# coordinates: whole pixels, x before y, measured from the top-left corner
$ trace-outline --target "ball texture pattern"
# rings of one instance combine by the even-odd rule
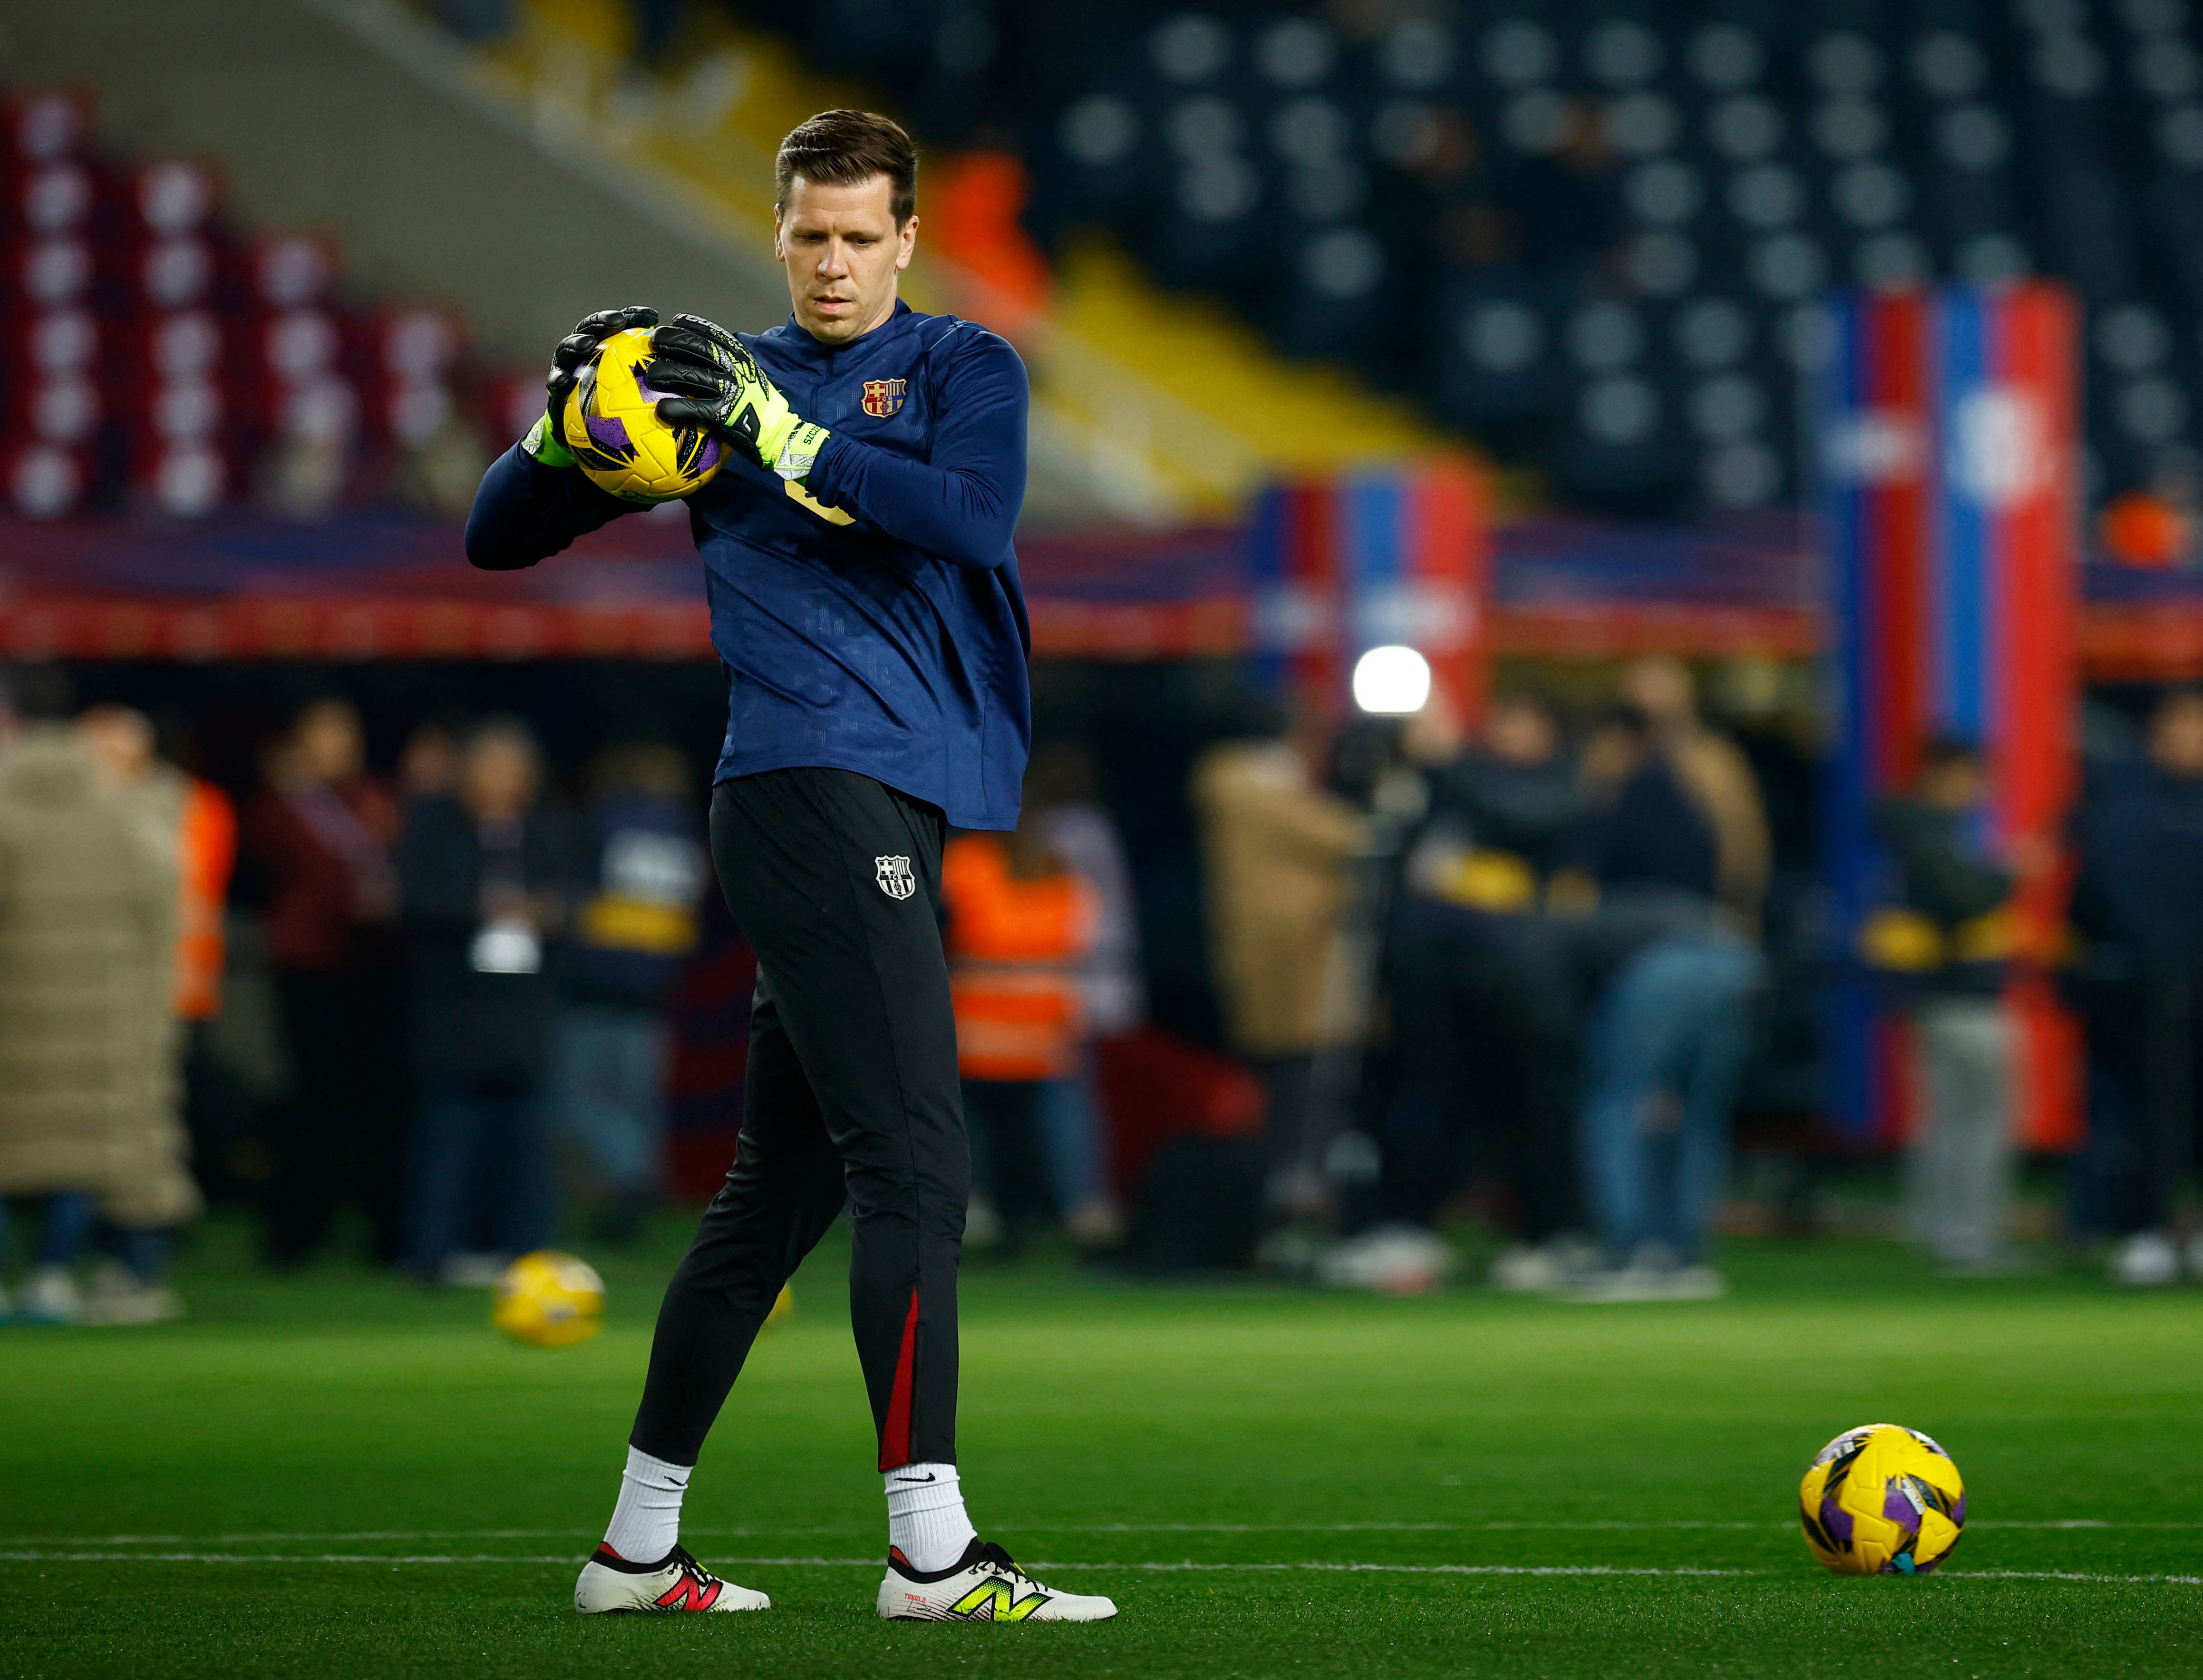
[[[654,504],[687,496],[712,481],[724,460],[722,443],[706,428],[670,426],[659,417],[655,405],[666,393],[648,386],[641,371],[653,356],[648,329],[628,328],[608,336],[582,370],[562,416],[563,439],[583,474],[600,488],[632,503]]]
[[[1818,1452],[1800,1488],[1800,1520],[1808,1545],[1826,1568],[1844,1574],[1928,1574],[1947,1558],[1961,1535],[1967,1505],[1963,1482],[1950,1456],[1931,1437],[1899,1425],[1871,1424],[1846,1430]]]

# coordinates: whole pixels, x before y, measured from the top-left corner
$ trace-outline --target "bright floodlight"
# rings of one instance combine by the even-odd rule
[[[1352,673],[1351,688],[1355,704],[1365,713],[1383,715],[1404,715],[1420,712],[1428,699],[1432,684],[1431,669],[1426,658],[1414,648],[1402,645],[1386,645],[1370,649],[1360,656]]]

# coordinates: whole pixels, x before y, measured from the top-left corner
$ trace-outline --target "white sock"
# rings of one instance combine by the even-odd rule
[[[677,1543],[681,1507],[693,1469],[664,1461],[629,1447],[618,1498],[604,1542],[622,1558],[630,1562],[654,1564],[668,1556]]]
[[[958,1562],[977,1535],[966,1514],[955,1465],[946,1464],[909,1464],[885,1474],[884,1483],[889,1511],[890,1547],[900,1551],[912,1568],[922,1573],[947,1568]]]

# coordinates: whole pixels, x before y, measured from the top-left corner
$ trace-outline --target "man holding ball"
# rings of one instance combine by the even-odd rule
[[[788,134],[777,157],[776,255],[786,266],[794,312],[772,331],[740,337],[700,318],[630,307],[593,315],[557,348],[546,419],[489,470],[467,527],[469,559],[490,570],[529,566],[631,508],[575,470],[556,423],[590,354],[613,331],[654,328],[647,378],[668,422],[711,427],[729,447],[729,463],[688,504],[706,571],[713,644],[729,679],[729,721],[710,807],[712,856],[729,906],[760,958],[737,1158],[665,1293],[619,1495],[605,1540],[576,1583],[581,1612],[766,1609],[768,1598],[707,1574],[678,1542],[679,1506],[700,1448],[779,1290],[847,1204],[852,1211],[851,1317],[877,1429],[889,1509],[889,1555],[877,1606],[882,1617],[954,1620],[1098,1620],[1116,1613],[1110,1600],[1054,1592],[975,1534],[956,1471],[957,1274],[970,1177],[948,982],[936,915],[946,827],[1013,828],[1030,736],[1029,633],[1012,540],[1025,483],[1026,374],[1010,345],[971,322],[913,313],[897,293],[915,245],[915,152],[902,129],[879,115],[842,109],[817,115]]]

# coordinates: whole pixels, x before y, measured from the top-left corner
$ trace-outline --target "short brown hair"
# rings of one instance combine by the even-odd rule
[[[898,228],[914,213],[918,156],[908,133],[891,119],[873,113],[842,109],[820,112],[797,126],[783,141],[776,158],[776,210],[785,212],[794,177],[820,185],[857,186],[881,175],[889,180],[891,212]]]

